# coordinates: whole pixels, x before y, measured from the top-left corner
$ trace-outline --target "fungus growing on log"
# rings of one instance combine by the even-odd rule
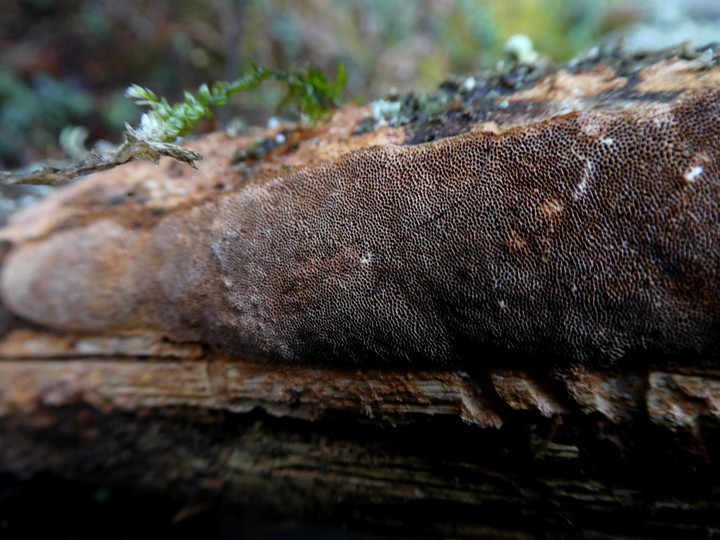
[[[720,71],[716,64],[699,71],[685,60],[673,68],[696,81],[690,90],[644,93],[635,88],[657,74],[649,69],[623,78],[604,65],[578,74],[551,75],[532,92],[497,98],[494,111],[465,124],[455,135],[417,145],[399,145],[409,132],[385,127],[374,133],[352,137],[360,109],[346,109],[339,141],[349,148],[359,136],[370,146],[327,159],[312,138],[291,141],[259,164],[237,171],[226,154],[233,141],[216,137],[195,145],[207,158],[200,173],[139,163],[86,180],[16,218],[2,236],[12,244],[2,267],[2,301],[9,311],[32,322],[60,331],[85,333],[152,332],[176,341],[204,342],[237,358],[300,363],[350,362],[483,365],[497,361],[488,351],[565,359],[612,361],[636,352],[695,353],[716,359],[720,344],[720,93],[715,89]],[[293,162],[288,150],[293,144],[307,151],[303,162]]]
[[[567,535],[706,536],[718,528],[720,393],[717,364],[720,349],[718,253],[720,200],[718,56],[709,48],[681,59],[672,50],[649,56],[579,59],[552,73],[524,65],[387,108],[398,116],[374,118],[370,109],[351,105],[337,111],[330,122],[306,129],[267,129],[258,138],[210,135],[188,145],[205,155],[198,170],[165,159],[157,166],[137,162],[87,178],[20,212],[0,232],[3,247],[0,283],[0,466],[25,478],[41,470],[106,486],[117,484],[195,502],[261,515],[422,537],[506,537]]]

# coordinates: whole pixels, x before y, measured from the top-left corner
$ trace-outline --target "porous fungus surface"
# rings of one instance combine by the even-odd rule
[[[558,113],[572,98],[550,99],[548,92],[517,97],[528,105],[518,121],[478,126],[464,134],[413,146],[382,145],[356,150],[332,159],[310,158],[307,166],[286,170],[282,149],[267,158],[261,175],[276,171],[267,181],[249,181],[224,158],[217,158],[214,181],[198,172],[208,187],[220,183],[228,189],[210,189],[147,212],[147,202],[98,203],[91,212],[85,202],[94,178],[47,203],[46,210],[64,215],[28,232],[8,227],[3,236],[14,243],[5,259],[0,288],[7,309],[35,323],[67,332],[114,333],[152,330],[176,340],[203,342],[237,357],[264,361],[465,363],[475,365],[501,362],[508,352],[533,359],[615,360],[639,350],[717,358],[720,350],[720,94],[713,88],[718,68],[712,65],[697,75],[708,84],[656,98],[612,99],[612,92],[627,91],[627,81],[615,84],[606,69],[583,75],[596,86],[572,102],[572,112]],[[122,170],[98,180],[103,187],[123,185]],[[135,168],[134,178],[154,169],[144,165]],[[320,147],[322,139],[293,142]],[[562,74],[563,93],[571,82]]]

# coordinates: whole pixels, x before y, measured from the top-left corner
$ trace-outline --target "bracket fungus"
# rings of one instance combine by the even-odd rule
[[[205,343],[238,358],[299,363],[347,362],[485,365],[512,356],[611,362],[635,353],[694,354],[717,359],[720,349],[720,72],[716,56],[700,68],[688,59],[675,58],[644,67],[595,62],[546,75],[535,84],[499,93],[480,82],[435,124],[434,141],[412,144],[431,137],[425,126],[384,127],[363,135],[354,134],[364,110],[353,105],[339,111],[329,124],[287,138],[286,143],[258,161],[234,166],[229,155],[248,141],[215,135],[191,145],[206,155],[200,171],[138,163],[98,175],[61,190],[45,202],[16,216],[1,234],[8,245],[0,287],[4,307],[14,315],[58,331],[98,334],[148,332],[174,340]]]

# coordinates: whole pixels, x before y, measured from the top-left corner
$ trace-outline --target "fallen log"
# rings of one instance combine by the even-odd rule
[[[254,137],[209,136],[190,145],[206,157],[197,171],[166,161],[157,166],[135,163],[87,178],[15,216],[3,230],[2,294],[4,333],[0,348],[0,464],[19,476],[50,470],[75,478],[125,485],[320,523],[419,535],[508,536],[546,534],[711,534],[719,525],[717,438],[720,413],[720,260],[720,104],[718,56],[710,48],[696,53],[669,50],[650,57],[597,56],[559,67],[518,67],[443,89],[426,101],[407,99],[396,119],[352,105],[338,111],[329,122],[311,129],[268,130]]]

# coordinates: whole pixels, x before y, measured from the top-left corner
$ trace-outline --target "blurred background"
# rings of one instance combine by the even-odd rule
[[[153,0],[0,0],[0,169],[14,169],[48,159],[68,159],[74,145],[82,151],[83,140],[67,141],[68,132],[78,139],[77,125],[88,129],[87,145],[102,139],[120,143],[124,122],[136,123],[141,112],[123,93],[129,83],[138,83],[175,102],[186,89],[194,92],[200,83],[233,79],[253,60],[265,67],[287,69],[309,62],[334,77],[339,61],[345,64],[348,75],[344,98],[368,102],[392,92],[433,90],[447,75],[470,73],[495,65],[502,57],[503,42],[515,32],[529,35],[540,53],[561,62],[593,46],[623,37],[628,49],[665,47],[690,38],[699,46],[719,39],[720,2],[713,0]],[[201,126],[199,132],[217,129],[229,124],[265,124],[280,99],[282,88],[265,82],[261,90],[235,96],[230,106],[218,110],[218,118]],[[65,129],[65,144],[60,145],[60,134]]]

